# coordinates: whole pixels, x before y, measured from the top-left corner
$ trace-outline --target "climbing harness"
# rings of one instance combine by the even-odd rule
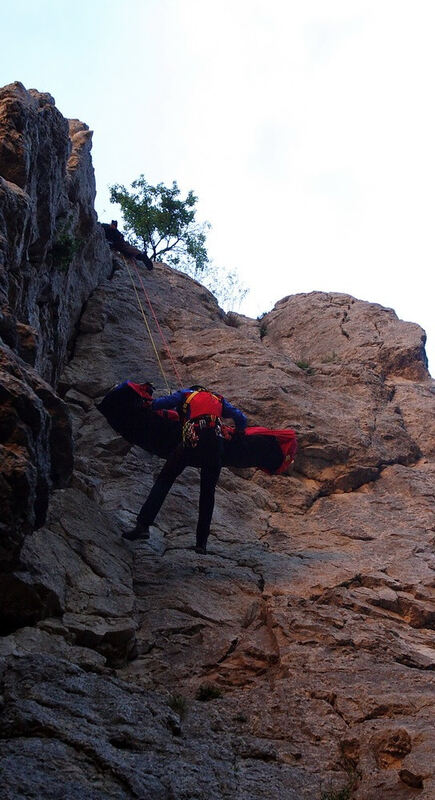
[[[171,390],[160,358],[157,349],[143,306],[142,302],[137,289],[131,269],[125,256],[121,254],[127,269],[135,294],[140,311],[157,360],[160,371],[169,394]],[[155,322],[164,346],[168,354],[176,376],[179,386],[181,386],[181,378],[171,352],[170,348],[159,323],[150,299],[145,287],[141,275],[135,263],[134,267],[146,300]]]
[[[223,438],[222,427],[222,423],[220,418],[208,415],[192,420],[188,420],[183,424],[182,431],[182,437],[183,445],[195,448],[199,442],[199,433],[207,428],[211,428],[215,430],[215,435],[220,438]]]
[[[183,420],[182,437],[184,446],[196,447],[199,441],[199,433],[206,428],[214,428],[216,436],[222,437],[222,397],[204,390],[202,391],[194,391],[187,395],[183,404],[182,413]]]

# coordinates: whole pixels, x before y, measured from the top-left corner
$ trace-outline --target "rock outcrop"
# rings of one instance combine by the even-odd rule
[[[2,511],[0,554],[9,574],[16,567],[20,547],[26,534],[44,522],[50,486],[64,486],[72,471],[72,443],[69,416],[66,407],[55,392],[59,376],[74,343],[76,325],[91,291],[111,269],[109,253],[94,210],[95,184],[90,154],[91,134],[86,125],[77,121],[68,122],[55,107],[53,98],[17,83],[0,89],[0,335],[3,343],[0,367],[0,416],[2,472],[0,494]],[[12,591],[10,574],[1,584],[6,596]]]
[[[199,476],[187,469],[170,494],[146,543],[126,544],[119,534],[131,525],[162,463],[117,436],[94,405],[113,384],[125,378],[149,380],[166,391],[124,263],[110,256],[99,235],[93,210],[93,178],[86,127],[74,122],[64,186],[75,228],[87,220],[82,252],[73,255],[60,285],[48,255],[56,228],[46,228],[36,249],[43,259],[37,270],[28,256],[37,229],[38,194],[29,194],[29,216],[6,234],[2,278],[5,292],[2,363],[6,377],[0,400],[5,496],[10,504],[2,546],[6,562],[1,600],[4,635],[0,641],[0,756],[5,798],[211,798],[315,800],[337,797],[370,800],[433,797],[433,672],[435,655],[433,584],[434,498],[434,395],[424,355],[424,333],[418,325],[399,321],[391,310],[342,295],[315,293],[287,297],[259,321],[222,313],[212,295],[195,281],[162,265],[141,276],[183,379],[219,389],[248,413],[250,423],[297,429],[300,447],[292,476],[271,477],[255,470],[222,470],[208,556],[193,552]],[[17,85],[5,93],[28,136],[17,166],[9,165],[8,197],[18,204],[26,165],[31,163],[39,107],[50,106],[40,120],[61,125],[56,147],[61,146],[66,125],[50,101]],[[44,273],[50,277],[46,312],[39,314],[35,284]],[[0,150],[0,164],[8,163],[19,136],[10,132]],[[175,383],[171,363],[149,316],[166,375]],[[58,339],[48,319],[56,301],[63,314]],[[12,241],[24,241],[20,270],[14,272]],[[27,335],[19,325],[32,328],[34,358],[25,360]],[[75,467],[69,483],[71,453],[68,420],[72,422]],[[60,167],[50,165],[47,174],[60,175]],[[26,507],[19,492],[31,496]]]

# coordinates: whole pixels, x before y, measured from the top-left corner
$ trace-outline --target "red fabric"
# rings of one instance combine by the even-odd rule
[[[222,417],[222,400],[217,396],[209,392],[199,391],[192,397],[193,393],[189,395],[186,401],[189,410],[186,415],[188,419],[194,420],[192,419],[205,415],[210,415],[218,417]],[[192,399],[188,402],[190,396]]]
[[[129,381],[126,383],[141,397],[146,401],[152,402],[152,390],[149,383],[139,384]],[[164,409],[153,412],[160,416],[174,420],[179,420],[179,415],[177,411],[169,409]]]
[[[178,412],[172,409],[161,409],[163,410],[158,410],[153,412],[160,416],[170,419],[178,421],[179,420],[179,416]]]
[[[277,441],[282,451],[283,459],[281,466],[272,474],[280,474],[285,471],[294,460],[297,450],[297,440],[295,431],[291,429],[271,429],[259,426],[254,426],[245,428],[245,435],[258,435],[273,436]],[[223,433],[226,438],[230,438],[234,433],[236,429],[230,426],[223,426]],[[269,474],[269,470],[263,470]]]
[[[128,386],[129,386],[139,395],[143,398],[152,401],[152,392],[150,388],[150,384],[148,383],[138,384],[131,381],[127,381]]]
[[[294,460],[297,450],[297,440],[295,431],[291,429],[274,430],[262,427],[248,427],[246,430],[246,435],[266,435],[275,437],[279,444],[283,455],[283,461],[281,465],[273,474],[280,474],[286,470]]]
[[[255,427],[247,427],[245,431],[246,435],[264,435],[275,436],[280,442],[296,441],[296,435],[294,430],[290,429],[271,429],[259,426]]]

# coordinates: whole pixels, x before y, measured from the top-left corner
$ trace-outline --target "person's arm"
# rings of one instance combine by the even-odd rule
[[[222,411],[223,417],[230,417],[234,420],[237,430],[243,431],[247,425],[247,419],[244,413],[234,406],[229,403],[225,398],[223,398],[222,407]]]
[[[181,389],[167,396],[163,396],[159,398],[153,399],[151,406],[152,410],[167,409],[175,408],[179,406],[183,403],[186,392],[186,390]]]

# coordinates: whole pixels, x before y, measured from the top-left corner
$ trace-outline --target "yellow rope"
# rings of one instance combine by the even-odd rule
[[[122,256],[127,268],[135,293],[139,308],[141,312],[149,337],[162,375],[167,388],[168,394],[170,394],[170,387],[163,368],[148,322],[136,287],[132,273],[129,266],[126,258]]]

